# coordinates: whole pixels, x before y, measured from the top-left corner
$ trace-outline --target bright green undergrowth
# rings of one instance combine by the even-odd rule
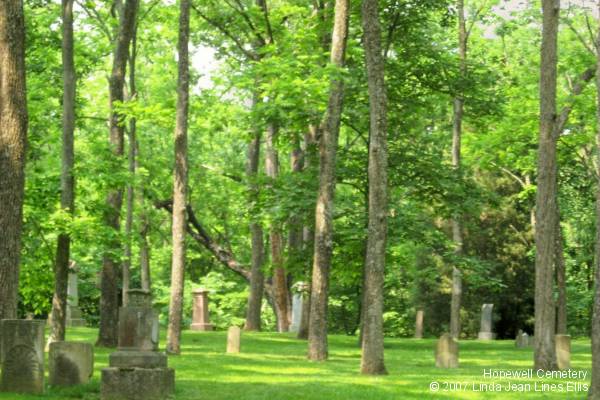
[[[238,355],[225,354],[226,332],[196,332],[186,331],[183,335],[182,355],[170,357],[169,365],[176,370],[176,400],[227,400],[232,399],[253,400],[264,399],[341,400],[356,399],[391,400],[431,398],[442,399],[585,399],[582,384],[589,385],[591,360],[589,340],[577,340],[573,342],[572,370],[588,372],[586,379],[491,379],[483,376],[484,369],[515,370],[532,368],[532,349],[515,349],[513,341],[460,341],[460,368],[449,370],[435,368],[433,353],[435,339],[386,339],[385,348],[386,365],[390,375],[373,377],[359,375],[360,353],[356,337],[332,335],[329,339],[330,358],[327,362],[317,363],[306,361],[306,342],[295,339],[292,334],[261,333],[242,333],[242,353]],[[1,393],[0,399],[100,399],[100,370],[107,366],[109,349],[95,348],[95,374],[89,384],[71,388],[47,388],[43,397]],[[473,392],[473,383],[477,388],[480,383],[499,383],[504,388],[509,381],[516,384],[531,384],[521,388],[525,391]],[[68,340],[95,342],[96,330],[89,328],[72,328],[68,334]],[[539,390],[542,384],[563,384],[563,391],[559,387],[536,392],[536,382]],[[439,391],[433,393],[430,389],[431,382],[439,383]]]

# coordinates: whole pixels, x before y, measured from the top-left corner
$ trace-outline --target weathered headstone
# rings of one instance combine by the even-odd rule
[[[88,343],[60,341],[50,343],[49,350],[49,381],[50,385],[63,386],[67,386],[87,383],[93,374],[94,354],[92,345]]]
[[[437,343],[435,353],[436,367],[441,368],[457,368],[459,364],[458,358],[459,354],[458,342],[449,334],[445,332],[440,338]]]
[[[152,305],[150,292],[138,289],[128,290],[129,300],[128,305],[119,309],[119,326],[118,349],[109,356],[109,368],[102,369],[101,400],[163,400],[174,393],[175,376],[174,370],[167,367],[167,358],[165,354],[158,352],[158,314],[152,309]]]
[[[212,331],[214,328],[209,319],[208,296],[208,290],[202,288],[192,291],[193,299],[193,311],[191,329],[198,331]]]
[[[570,368],[571,350],[571,339],[570,335],[558,334],[560,335],[555,335],[555,345],[558,369],[562,370],[566,370]]]
[[[2,345],[0,390],[7,392],[30,393],[43,393],[44,387],[44,331],[45,321],[35,320],[1,320],[0,326]]]
[[[483,304],[481,314],[481,322],[480,331],[478,334],[478,339],[483,340],[490,340],[495,339],[495,333],[492,332],[493,318],[493,304]]]
[[[300,325],[302,316],[303,298],[302,293],[295,293],[292,298],[292,322],[289,330],[292,332],[298,332]]]
[[[68,276],[67,299],[66,322],[67,326],[86,326],[85,321],[82,317],[82,313],[79,307],[78,302],[78,276],[76,270],[70,269]]]
[[[232,326],[228,329],[227,340],[227,353],[240,353],[241,337],[241,329],[236,326]]]
[[[417,310],[416,316],[415,329],[415,338],[419,339],[423,338],[423,322],[424,314],[423,310]]]
[[[531,337],[525,332],[519,329],[519,330],[515,339],[515,345],[517,348],[521,348],[528,347],[532,345],[532,337]]]

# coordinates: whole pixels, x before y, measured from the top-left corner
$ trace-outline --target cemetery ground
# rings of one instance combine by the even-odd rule
[[[355,336],[330,335],[330,360],[323,363],[316,363],[306,360],[306,341],[296,339],[294,334],[260,333],[242,333],[241,354],[225,354],[227,332],[205,332],[183,331],[182,355],[169,357],[169,366],[176,370],[176,400],[227,400],[231,399],[254,400],[262,399],[279,400],[291,399],[322,400],[372,399],[378,400],[421,399],[585,399],[584,392],[474,392],[471,387],[450,392],[443,391],[445,383],[498,383],[504,386],[509,380],[483,378],[483,370],[491,368],[499,370],[518,370],[532,368],[532,348],[516,349],[513,340],[480,341],[463,339],[460,343],[460,367],[456,369],[439,369],[434,366],[434,348],[436,339],[400,339],[386,338],[385,353],[389,375],[376,377],[359,375],[360,353]],[[108,365],[108,356],[112,349],[95,348],[95,373],[90,383],[70,388],[46,388],[45,394],[37,396],[0,393],[0,399],[22,400],[45,399],[100,399],[100,370]],[[571,379],[567,381],[589,385],[591,359],[589,340],[574,340],[572,346],[572,370],[588,372],[585,380]],[[98,331],[91,328],[70,328],[66,340],[94,343]],[[514,383],[542,383],[535,377],[531,379],[509,379]],[[566,383],[564,379],[549,379],[543,383]],[[439,383],[439,391],[435,392],[430,389],[431,382]]]

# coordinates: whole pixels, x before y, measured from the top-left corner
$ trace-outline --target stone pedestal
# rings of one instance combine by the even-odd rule
[[[571,339],[570,335],[564,335],[555,335],[555,345],[558,369],[563,370],[570,369],[571,349]]]
[[[109,356],[109,368],[102,369],[101,400],[164,400],[173,394],[175,377],[174,370],[167,367],[168,363],[166,355],[158,352],[158,314],[152,309],[150,292],[137,289],[128,290],[129,300],[128,306],[120,308],[119,317],[119,333],[118,350]]]
[[[0,390],[6,392],[29,393],[41,394],[44,390],[44,333],[45,321],[35,320],[1,320],[0,327],[2,345]]]
[[[493,304],[483,304],[482,306],[480,331],[478,334],[478,339],[483,340],[491,340],[495,339],[496,334],[492,332],[493,320]]]
[[[70,342],[63,341],[50,343],[49,350],[49,384],[55,386],[68,386],[87,383],[90,379],[93,373],[94,358],[93,347],[90,343]]]
[[[415,327],[415,338],[420,339],[423,337],[423,324],[424,314],[423,310],[417,310],[416,316]]]
[[[228,329],[227,344],[227,353],[240,353],[241,337],[241,330],[238,326],[233,326]]]
[[[215,328],[210,322],[209,318],[208,299],[208,290],[202,288],[192,291],[193,299],[193,312],[192,319],[191,330],[202,331],[211,331]]]
[[[66,321],[66,325],[71,327],[82,326],[86,325],[85,321],[82,317],[82,313],[78,305],[78,277],[77,272],[71,271],[68,276],[67,299]]]
[[[441,368],[456,368],[459,366],[459,362],[458,358],[459,354],[458,342],[447,333],[444,333],[440,338],[437,343],[435,353],[436,367]]]

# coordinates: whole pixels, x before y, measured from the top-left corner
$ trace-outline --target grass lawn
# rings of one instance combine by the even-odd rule
[[[182,356],[169,357],[169,365],[176,370],[176,400],[256,400],[260,399],[277,400],[293,399],[336,400],[361,399],[386,400],[423,399],[585,399],[581,384],[589,385],[591,360],[589,340],[573,342],[572,370],[588,372],[585,379],[537,379],[535,372],[533,379],[524,378],[500,379],[483,377],[483,369],[516,370],[532,368],[532,349],[515,349],[513,341],[461,341],[460,346],[460,368],[451,370],[435,369],[433,353],[435,339],[386,339],[386,365],[390,375],[375,377],[359,375],[360,351],[356,345],[356,337],[330,335],[330,360],[323,363],[315,363],[305,360],[306,342],[295,339],[292,334],[261,333],[242,333],[242,353],[238,355],[225,355],[226,332],[197,332],[185,331],[183,337]],[[99,399],[101,368],[107,366],[109,349],[95,348],[95,373],[90,384],[66,389],[48,388],[43,396],[34,396],[0,393],[0,399]],[[89,328],[70,328],[67,340],[95,342],[96,330]],[[503,385],[501,392],[473,392],[473,383],[477,388],[480,383]],[[522,391],[506,391],[507,382],[532,385],[521,387]],[[535,392],[543,384],[563,385]],[[439,383],[439,389],[436,393],[430,389],[431,382]]]

